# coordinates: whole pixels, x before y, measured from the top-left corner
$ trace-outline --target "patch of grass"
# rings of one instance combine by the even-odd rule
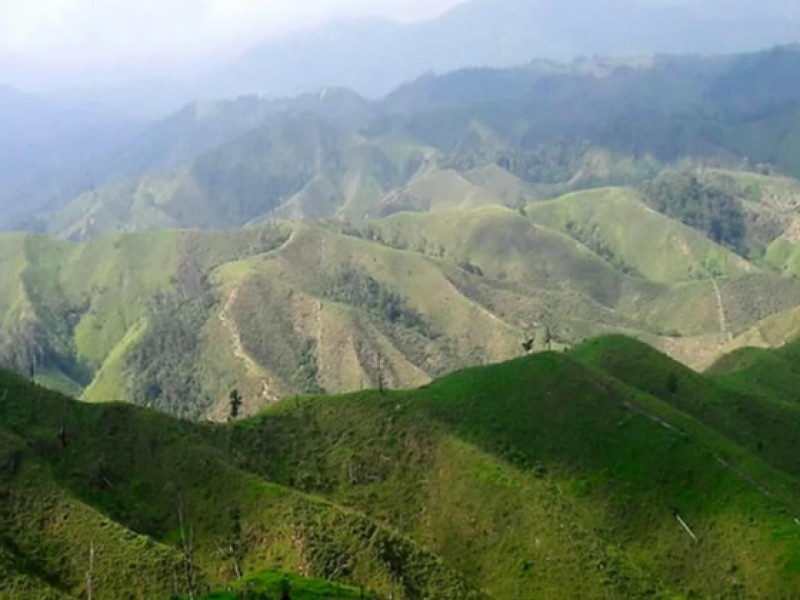
[[[231,585],[231,591],[215,592],[201,597],[207,600],[238,600],[242,598],[257,600],[264,600],[271,598],[278,600],[285,598],[293,600],[352,600],[373,598],[373,595],[355,587],[340,585],[325,581],[300,577],[296,575],[282,572],[270,571],[245,577]]]

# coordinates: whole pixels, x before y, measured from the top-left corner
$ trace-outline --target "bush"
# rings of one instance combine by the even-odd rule
[[[428,327],[421,314],[407,304],[404,298],[381,284],[367,273],[357,268],[350,266],[342,269],[325,283],[325,288],[321,294],[331,300],[366,309],[387,321],[426,332]]]

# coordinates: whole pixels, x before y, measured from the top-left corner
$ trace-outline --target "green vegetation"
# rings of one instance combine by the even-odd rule
[[[154,407],[182,417],[226,419],[230,389],[240,389],[244,416],[293,393],[346,392],[384,384],[391,389],[413,387],[460,368],[513,359],[539,323],[549,327],[558,348],[611,332],[634,336],[697,370],[708,367],[727,350],[747,345],[780,346],[800,330],[795,319],[800,292],[800,187],[794,143],[800,97],[785,77],[800,55],[792,48],[718,59],[585,60],[572,65],[540,64],[509,70],[480,69],[421,79],[374,103],[344,91],[275,102],[252,98],[192,105],[163,123],[164,133],[132,147],[108,185],[93,188],[35,223],[36,228],[57,236],[14,234],[0,236],[0,364],[23,374],[35,370],[37,381],[89,401],[117,400]]]
[[[191,424],[131,406],[79,404],[6,373],[0,375],[0,474],[4,499],[0,513],[0,589],[1,598],[79,597],[84,595],[89,545],[95,547],[94,597],[163,597],[195,591],[209,598],[278,597],[288,584],[296,598],[370,598],[509,598],[560,595],[587,597],[791,597],[800,590],[800,530],[794,522],[800,473],[796,467],[799,416],[783,385],[756,389],[743,383],[756,377],[791,382],[793,349],[763,354],[774,357],[762,373],[761,361],[729,359],[724,374],[698,375],[632,339],[613,337],[591,341],[567,353],[545,353],[499,365],[458,372],[418,390],[288,399],[255,417],[227,425]]]
[[[287,597],[293,600],[362,600],[374,597],[363,590],[352,587],[319,580],[313,580],[279,572],[266,572],[241,579],[231,586],[232,590],[228,592],[215,592],[202,597],[206,600],[238,600],[242,598],[253,600],[266,600],[272,598],[279,600],[283,597]]]
[[[422,317],[418,312],[408,306],[403,297],[392,291],[387,289],[367,273],[356,268],[344,267],[327,281],[323,282],[321,295],[333,301],[364,308],[376,314],[379,318],[395,324],[400,324],[407,327],[425,330],[426,326]]]
[[[794,140],[800,121],[800,98],[788,75],[800,62],[796,47],[717,59],[693,57],[624,60],[595,58],[568,65],[541,63],[508,70],[474,69],[412,81],[381,101],[369,102],[341,89],[326,95],[274,101],[251,98],[193,105],[172,116],[117,157],[118,164],[96,164],[93,175],[106,185],[88,187],[54,211],[29,220],[32,227],[70,239],[87,239],[112,232],[174,228],[222,229],[260,223],[276,217],[294,219],[346,218],[357,223],[404,211],[439,211],[495,204],[519,208],[534,199],[607,186],[645,187],[652,206],[708,234],[711,239],[743,254],[762,247],[747,231],[762,226],[739,198],[691,172],[696,167],[721,167],[747,174],[800,176],[800,153]],[[87,175],[81,175],[65,182],[65,190],[80,189]]]
[[[26,375],[33,366],[39,383],[97,402],[116,400],[154,407],[180,417],[227,419],[229,390],[240,389],[244,416],[293,393],[346,392],[383,384],[390,388],[412,387],[462,367],[501,361],[519,356],[536,323],[547,324],[559,348],[614,331],[639,337],[693,367],[704,368],[720,356],[729,337],[745,336],[774,316],[769,335],[760,345],[781,345],[791,331],[791,321],[777,318],[797,307],[800,281],[775,270],[771,263],[750,262],[693,229],[648,208],[637,192],[623,188],[602,188],[528,204],[523,211],[493,205],[467,210],[399,214],[358,225],[339,222],[295,224],[280,222],[225,232],[167,232],[113,235],[82,243],[63,242],[42,236],[12,235],[0,238],[8,260],[0,290],[0,363]],[[783,216],[776,187],[758,205]],[[744,183],[715,183],[742,192]],[[714,172],[708,179],[726,181],[722,172]]]
[[[724,245],[741,254],[746,254],[745,241],[745,220],[742,208],[736,199],[716,189],[703,184],[694,174],[679,171],[662,173],[644,188],[644,195],[648,204],[658,211],[700,231],[714,242]]]

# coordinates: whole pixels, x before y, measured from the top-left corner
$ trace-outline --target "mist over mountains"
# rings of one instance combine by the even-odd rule
[[[383,21],[359,21],[335,23],[316,31],[257,47],[215,75],[209,85],[218,80],[223,88],[277,95],[300,92],[331,85],[347,86],[367,96],[382,96],[400,83],[418,76],[423,70],[441,72],[467,67],[521,65],[537,57],[567,60],[584,55],[618,55],[672,53],[718,54],[751,50],[797,41],[800,30],[800,17],[792,4],[779,0],[759,4],[758,10],[743,2],[714,3],[713,11],[703,2],[673,2],[649,3],[633,0],[603,0],[588,3],[583,0],[568,0],[556,3],[545,0],[470,0],[434,20],[406,25]]]
[[[304,31],[260,44],[221,67],[209,66],[205,75],[175,73],[175,77],[149,81],[131,80],[87,88],[64,85],[64,90],[38,98],[6,87],[0,88],[0,159],[0,189],[26,196],[24,183],[57,170],[63,161],[105,155],[122,146],[151,119],[166,117],[192,101],[230,98],[254,93],[269,98],[292,96],[331,87],[348,88],[365,97],[375,99],[426,73],[442,73],[466,67],[506,67],[526,64],[538,58],[571,62],[574,57],[667,54],[720,54],[761,49],[800,40],[800,15],[793,2],[770,0],[756,6],[737,0],[710,3],[697,0],[671,1],[609,0],[587,3],[581,0],[554,3],[543,0],[470,0],[428,21],[404,23],[378,19],[340,20],[314,30]],[[75,189],[91,184],[95,176],[84,174]],[[219,65],[219,57],[208,65]]]
[[[257,43],[243,55],[229,60],[213,55],[172,76],[162,74],[146,80],[116,75],[113,84],[101,84],[108,76],[100,71],[93,86],[63,84],[58,96],[73,103],[109,108],[136,116],[162,116],[191,101],[201,99],[221,99],[254,92],[272,98],[315,91],[328,86],[346,87],[372,99],[386,94],[399,85],[428,72],[443,72],[468,67],[505,67],[525,64],[538,57],[563,61],[590,55],[717,54],[751,51],[800,40],[800,16],[794,2],[771,0],[754,5],[740,0],[709,2],[702,0],[568,0],[556,3],[548,0],[469,0],[432,19],[407,24],[380,18],[340,19],[320,27],[308,29]]]
[[[800,373],[800,45],[800,10],[790,1],[690,0],[472,0],[428,21],[348,20],[263,43],[226,65],[219,55],[203,71],[145,83],[116,77],[117,84],[38,95],[0,87],[0,600],[157,598],[339,600],[513,600],[533,598],[800,598]],[[141,0],[144,12],[166,0]]]

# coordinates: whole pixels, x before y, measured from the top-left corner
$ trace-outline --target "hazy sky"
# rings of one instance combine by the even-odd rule
[[[0,80],[23,79],[31,74],[76,75],[92,71],[132,71],[145,66],[150,73],[155,65],[164,67],[180,65],[198,57],[227,55],[251,45],[255,40],[317,25],[330,19],[363,16],[381,16],[401,20],[414,20],[433,16],[456,4],[460,0],[0,0]]]

